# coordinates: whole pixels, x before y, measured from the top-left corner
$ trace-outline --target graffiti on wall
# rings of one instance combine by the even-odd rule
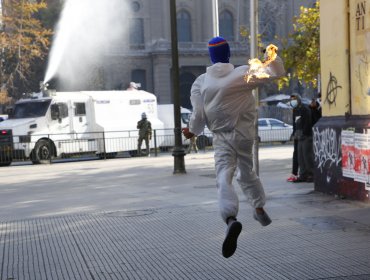
[[[326,91],[326,98],[324,102],[329,104],[330,107],[332,105],[336,106],[336,100],[338,93],[338,89],[340,89],[343,87],[339,85],[336,77],[330,72],[330,75]]]
[[[339,168],[342,160],[341,155],[341,140],[340,135],[338,135],[336,130],[332,128],[327,128],[320,131],[315,126],[313,136],[313,144],[314,154],[316,166],[322,174],[324,168],[326,169],[335,168]]]

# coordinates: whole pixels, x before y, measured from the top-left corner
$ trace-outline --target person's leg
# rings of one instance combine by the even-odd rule
[[[138,144],[137,151],[138,155],[140,156],[142,152],[141,153],[141,149],[143,138],[139,136],[138,140]]]
[[[150,150],[149,141],[149,137],[147,137],[149,136],[145,137],[146,153],[148,155],[150,155]]]
[[[298,155],[299,173],[299,177],[297,181],[304,181],[306,178],[306,171],[307,173],[305,159],[304,139],[298,141]]]
[[[292,162],[292,173],[293,175],[298,176],[298,170],[299,166],[298,161],[298,140],[294,140],[294,146]]]
[[[233,148],[229,145],[228,140],[228,133],[214,133],[214,152],[216,175],[218,198],[219,207],[221,216],[225,223],[227,223],[227,219],[231,217],[236,218],[238,213],[239,206],[239,202],[238,197],[232,184],[233,175],[234,175],[236,167],[236,154]]]
[[[253,208],[262,208],[265,204],[265,193],[259,177],[253,169],[253,156],[252,152],[253,146],[253,141],[242,141],[238,142],[236,148],[238,152],[238,171],[237,180],[243,192],[247,199],[248,203],[250,203]]]
[[[195,135],[193,138],[193,148],[196,154],[198,151],[197,145],[196,142],[197,138]]]
[[[306,180],[311,182],[312,180],[313,182],[313,170],[314,166],[313,153],[313,146],[312,137],[308,137],[303,141],[304,159],[306,170]]]
[[[190,137],[190,143],[188,148],[187,153],[190,154],[194,144],[194,137],[195,137],[194,135],[191,139]]]
[[[236,136],[235,143],[235,148],[238,152],[238,162],[237,160],[238,171],[237,180],[242,190],[248,201],[254,209],[253,217],[263,226],[268,226],[272,221],[263,208],[265,204],[265,193],[259,177],[253,169],[253,156],[252,152],[253,146],[253,141],[249,140],[237,139]]]
[[[218,193],[218,199],[221,216],[224,221],[227,225],[226,235],[222,247],[222,253],[225,258],[228,258],[232,256],[236,250],[237,246],[237,241],[242,229],[242,224],[237,220],[237,216],[239,207],[239,201],[232,182],[236,167],[236,153],[232,146],[230,146],[231,133],[215,133],[214,138],[214,151],[216,174]]]
[[[192,145],[192,141],[190,138],[190,143],[187,149],[187,154],[190,154],[191,152]]]
[[[292,160],[292,173],[288,179],[286,180],[289,182],[293,182],[297,180],[299,172],[298,174],[299,167],[298,160],[298,140],[294,139],[294,144]]]

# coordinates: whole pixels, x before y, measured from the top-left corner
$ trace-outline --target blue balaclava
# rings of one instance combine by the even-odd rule
[[[220,62],[223,63],[229,63],[230,53],[230,48],[228,43],[224,38],[220,37],[213,37],[208,43],[208,48],[210,57],[213,64]]]

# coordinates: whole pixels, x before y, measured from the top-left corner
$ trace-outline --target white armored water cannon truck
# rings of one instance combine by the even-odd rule
[[[43,88],[41,92],[33,94],[16,102],[12,113],[8,119],[0,123],[0,166],[10,165],[13,159],[29,159],[34,163],[49,163],[51,158],[84,153],[93,153],[101,157],[114,157],[118,152],[131,151],[137,151],[137,122],[140,118],[142,113],[145,112],[152,125],[152,130],[163,130],[163,123],[157,118],[157,97],[153,94],[142,90],[100,91],[58,92]],[[154,147],[153,140],[150,148]]]

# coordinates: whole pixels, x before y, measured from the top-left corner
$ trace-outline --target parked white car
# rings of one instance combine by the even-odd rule
[[[272,142],[276,141],[281,142],[284,144],[288,141],[292,140],[291,138],[293,130],[293,126],[283,122],[277,119],[271,118],[259,118],[258,121],[258,136],[259,142]]]

